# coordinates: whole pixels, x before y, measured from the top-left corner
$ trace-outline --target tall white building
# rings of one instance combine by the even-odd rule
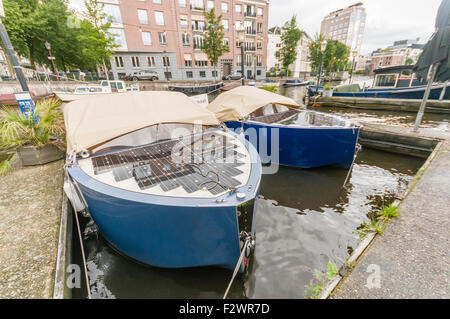
[[[292,72],[291,76],[296,78],[303,77],[307,77],[311,71],[311,64],[309,60],[309,46],[312,40],[310,36],[305,32],[304,32],[301,38],[298,43],[297,48],[297,59],[289,68]],[[275,68],[280,69],[282,64],[275,56],[275,53],[280,49],[281,45],[281,39],[282,29],[277,26],[269,29],[268,35],[267,56],[267,69]]]
[[[325,37],[326,39],[330,39],[338,41],[350,47],[351,51],[355,51],[359,54],[361,47],[365,27],[366,17],[366,13],[362,3],[361,2],[329,13],[322,21],[321,28],[321,32]]]

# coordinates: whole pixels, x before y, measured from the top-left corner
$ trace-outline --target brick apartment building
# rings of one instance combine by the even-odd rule
[[[265,77],[267,58],[268,12],[269,8],[269,1],[265,0],[107,0],[100,0],[104,5],[104,10],[112,22],[110,32],[115,35],[116,43],[118,47],[112,57],[111,64],[115,79],[143,70],[153,70],[158,72],[160,80],[168,77],[174,80],[214,80],[213,68],[205,53],[200,50],[203,40],[203,34],[205,27],[204,11],[214,8],[217,15],[221,15],[225,33],[224,42],[228,44],[230,50],[221,57],[217,66],[218,78],[230,74],[239,74],[241,67],[241,53],[237,30],[245,30],[245,38],[244,42],[245,52],[245,76],[252,78],[256,72],[257,77]]]

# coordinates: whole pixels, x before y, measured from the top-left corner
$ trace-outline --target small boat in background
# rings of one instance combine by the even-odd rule
[[[224,86],[224,85],[223,81],[219,83],[210,84],[202,85],[189,85],[185,86],[173,85],[169,85],[169,90],[172,91],[179,92],[183,93],[187,95],[195,95],[209,93],[218,90]]]
[[[139,87],[137,85],[133,85],[129,87],[126,86],[124,81],[112,81],[102,80],[99,84],[93,85],[81,85],[75,88],[74,92],[64,91],[56,91],[52,92],[62,101],[65,102],[69,102],[86,98],[105,94],[118,93],[132,92],[139,91]]]
[[[283,87],[290,87],[305,86],[309,85],[309,83],[308,81],[304,81],[299,79],[289,79],[291,80],[286,80],[286,81],[283,85]]]
[[[280,95],[256,88],[247,86],[241,86],[218,96],[207,108],[216,114],[217,118],[225,123],[230,128],[243,130],[244,134],[258,149],[262,162],[266,163],[271,162],[286,166],[302,168],[312,168],[331,165],[338,165],[348,169],[352,166],[356,153],[359,133],[361,126],[353,121],[334,115],[312,111],[299,109],[299,105],[291,99]],[[256,137],[251,138],[251,130],[256,130]],[[273,147],[271,143],[278,143],[279,147]],[[271,154],[271,150],[280,153]]]
[[[242,253],[247,259],[254,243],[256,202],[260,186],[262,166],[256,150],[241,137],[221,126],[214,114],[198,105],[182,93],[163,91],[148,91],[99,96],[70,103],[65,106],[64,115],[67,131],[68,159],[67,170],[70,183],[65,186],[66,193],[78,211],[87,209],[95,222],[104,238],[118,251],[142,263],[163,268],[178,268],[208,266],[217,266],[234,270]]]

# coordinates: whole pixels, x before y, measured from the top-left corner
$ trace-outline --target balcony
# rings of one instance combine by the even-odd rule
[[[256,47],[253,45],[245,45],[244,47],[245,51],[249,51],[253,52],[256,51]]]
[[[244,12],[244,17],[249,18],[256,18],[256,13],[254,12],[255,13],[249,12]]]
[[[256,35],[256,30],[252,29],[249,29],[249,28],[245,30],[245,34],[248,35]]]

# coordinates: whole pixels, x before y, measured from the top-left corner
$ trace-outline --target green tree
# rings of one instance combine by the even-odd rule
[[[406,58],[405,65],[410,65],[414,64],[414,60],[412,58],[408,58],[407,60]]]
[[[347,70],[349,67],[349,62],[350,48],[344,44],[340,42],[333,40],[326,40],[327,43],[325,51],[323,53],[323,69],[327,71],[332,72]],[[310,52],[309,59],[311,62],[313,72],[314,71],[318,71],[320,67],[321,55],[321,44],[324,40],[324,36],[321,34],[316,34],[315,39],[309,46]]]
[[[282,67],[285,71],[285,74],[288,74],[288,69],[291,64],[296,60],[297,56],[297,45],[302,36],[303,32],[298,28],[295,14],[291,19],[291,20],[285,23],[282,29],[281,42],[281,47],[275,54],[276,58],[282,63]]]
[[[223,42],[224,36],[224,28],[221,22],[222,20],[222,15],[216,16],[214,8],[209,11],[203,12],[206,19],[206,29],[204,33],[204,40],[201,49],[208,57],[208,58],[214,67],[214,77],[216,82],[217,73],[216,69],[219,58],[223,55],[224,52],[229,52],[229,47]]]
[[[105,60],[109,62],[114,48],[118,46],[114,42],[114,36],[109,31],[111,24],[108,20],[110,19],[103,11],[103,6],[105,5],[99,3],[98,0],[85,0],[85,5],[87,12],[85,15],[86,20],[81,22],[79,35],[77,37],[82,46],[81,49],[83,55],[85,59],[85,63],[89,66],[88,69],[92,69],[101,64],[108,78],[108,71]]]

